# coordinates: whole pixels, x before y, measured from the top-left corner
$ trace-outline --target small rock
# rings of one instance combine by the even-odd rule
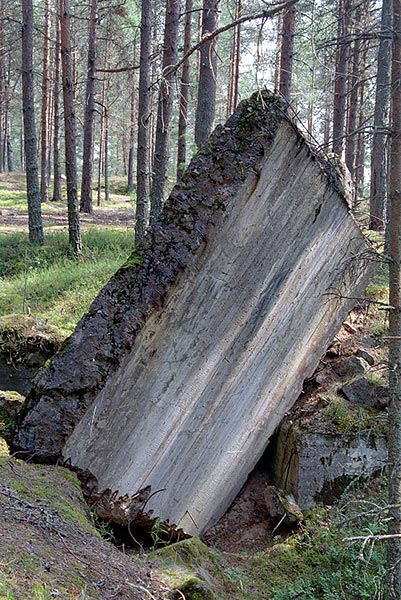
[[[339,342],[334,342],[328,349],[326,353],[326,357],[329,358],[338,358],[341,354],[341,343]]]
[[[304,518],[303,514],[296,502],[292,494],[273,486],[267,486],[264,493],[265,500],[267,509],[272,517],[281,517],[285,516],[285,522],[290,523],[301,522]]]
[[[343,324],[343,328],[349,333],[353,334],[353,335],[357,333],[357,329],[354,326],[347,322],[344,322]]]
[[[342,377],[346,377],[349,379],[353,378],[359,375],[364,375],[368,368],[368,363],[362,358],[356,356],[352,356],[344,359],[335,367],[335,371]]]
[[[351,402],[357,404],[370,408],[383,409],[387,404],[387,397],[388,391],[386,386],[382,385],[378,385],[370,381],[365,377],[361,377],[342,386],[341,391],[344,396]]]
[[[362,348],[358,348],[356,352],[355,351],[355,356],[361,358],[367,362],[371,367],[375,364],[375,360],[373,356],[368,352]]]

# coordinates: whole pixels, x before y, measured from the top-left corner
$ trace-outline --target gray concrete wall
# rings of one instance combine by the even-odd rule
[[[123,521],[137,520],[143,512],[151,518],[159,517],[193,535],[201,532],[226,511],[269,441],[270,436],[301,391],[303,380],[312,374],[317,363],[354,303],[346,298],[361,295],[371,267],[365,256],[370,253],[345,201],[297,131],[284,117],[256,172],[250,172],[224,211],[220,212],[204,244],[170,290],[162,307],[150,315],[128,354],[89,407],[64,448],[63,457],[73,465],[94,475],[103,500],[97,507]]]

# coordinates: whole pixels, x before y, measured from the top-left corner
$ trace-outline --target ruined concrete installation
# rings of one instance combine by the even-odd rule
[[[173,190],[159,223],[150,230],[142,248],[120,269],[96,299],[69,342],[37,380],[14,440],[15,449],[33,453],[45,462],[60,457],[87,476],[100,514],[124,523],[159,517],[190,534],[199,534],[225,512],[265,448],[273,431],[297,398],[305,378],[310,375],[367,281],[372,268],[371,251],[350,213],[343,186],[332,166],[314,154],[288,117],[279,99],[258,93],[240,107],[224,126],[217,128],[206,147],[194,158],[183,178]]]

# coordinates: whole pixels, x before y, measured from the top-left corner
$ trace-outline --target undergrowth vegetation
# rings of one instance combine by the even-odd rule
[[[23,176],[16,174],[3,174],[0,179],[0,209],[6,218],[0,228],[0,315],[27,313],[68,331],[72,331],[77,323],[101,288],[132,252],[134,228],[119,224],[97,222],[82,225],[83,253],[78,259],[69,255],[67,228],[50,222],[52,218],[65,217],[67,209],[65,204],[48,203],[43,207],[45,230],[45,246],[36,247],[29,244],[26,226],[27,207]],[[124,211],[133,209],[127,202],[128,197],[111,196],[111,201],[105,210],[112,212],[115,207]],[[112,186],[111,192],[121,193],[121,181],[115,181]]]
[[[276,537],[274,544],[265,550],[250,554],[244,553],[237,573],[245,590],[244,597],[250,600],[288,600],[292,599],[311,600],[380,600],[384,599],[385,565],[385,547],[383,542],[367,543],[363,546],[363,541],[355,541],[348,539],[357,536],[384,533],[386,527],[383,508],[385,504],[385,482],[379,478],[370,487],[368,494],[365,487],[354,488],[347,493],[336,506],[315,508],[307,513],[305,522],[296,533],[284,538]]]
[[[27,312],[63,329],[72,330],[102,286],[126,259],[132,250],[133,235],[131,231],[107,230],[96,230],[92,229],[82,234],[84,250],[78,260],[68,255],[68,243],[67,234],[60,232],[47,235],[44,247],[31,247],[23,233],[15,233],[0,237],[0,316],[12,313]]]

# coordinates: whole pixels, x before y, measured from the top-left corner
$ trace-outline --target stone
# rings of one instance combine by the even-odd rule
[[[265,490],[264,495],[266,506],[269,513],[272,517],[285,517],[284,521],[290,524],[303,521],[304,517],[302,512],[295,500],[294,496],[289,492],[280,489],[274,486],[267,486]]]
[[[367,362],[371,367],[375,364],[375,360],[373,356],[366,350],[362,348],[358,348],[356,352],[355,351],[355,356],[361,358]]]
[[[329,502],[338,497],[352,480],[360,478],[368,478],[387,466],[387,446],[384,430],[375,431],[371,428],[369,416],[366,412],[368,427],[364,430],[364,421],[355,422],[353,432],[336,433],[331,423],[325,425],[324,418],[331,418],[330,407],[325,407],[327,417],[314,415],[313,423],[293,423],[288,416],[281,425],[272,452],[273,456],[271,466],[273,483],[277,486],[284,487],[293,494],[302,511],[314,506],[319,502]],[[366,410],[360,406],[360,411]]]
[[[29,316],[23,315],[9,315],[0,318],[0,389],[4,391],[14,390],[26,396],[32,386],[32,382],[39,370],[55,353],[60,347],[65,337],[64,333],[57,329]]]
[[[25,398],[17,392],[13,391],[0,391],[0,435],[8,442],[10,442],[20,412],[24,404]]]
[[[351,379],[359,375],[365,374],[368,369],[368,364],[363,358],[355,356],[351,356],[343,359],[335,366],[335,370],[338,375],[343,378]]]
[[[387,404],[388,388],[383,385],[379,385],[371,381],[366,377],[359,377],[341,387],[341,392],[350,402],[370,408],[383,409]]]

